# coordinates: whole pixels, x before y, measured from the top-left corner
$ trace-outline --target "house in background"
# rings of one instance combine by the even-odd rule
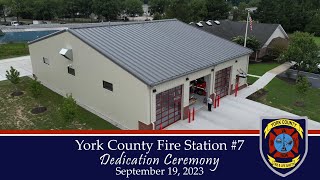
[[[279,42],[283,44],[287,44],[289,38],[287,34],[283,28],[280,24],[273,24],[257,23],[253,22],[253,27],[252,32],[249,24],[248,31],[248,37],[255,37],[259,41],[260,45],[260,49],[257,54],[257,58],[261,58],[265,56],[270,55],[270,49],[275,46],[276,43]],[[221,37],[230,41],[235,37],[240,36],[245,36],[246,26],[246,22],[239,22],[227,20],[215,21],[209,21],[205,22],[193,23],[191,24],[205,31],[215,35]],[[254,53],[251,57],[255,57]]]
[[[206,32],[174,19],[168,20],[87,27],[70,28],[36,40],[29,43],[33,71],[43,85],[64,96],[68,93],[72,93],[78,104],[123,129],[161,129],[187,117],[190,107],[199,107],[204,106],[203,99],[207,97],[225,96],[234,92],[236,83],[241,87],[246,87],[246,78],[242,78],[248,71],[249,56],[252,52],[251,50]],[[201,81],[202,94],[195,94],[191,88],[197,80]]]

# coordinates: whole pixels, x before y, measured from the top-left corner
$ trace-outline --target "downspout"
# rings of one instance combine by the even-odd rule
[[[155,125],[153,121],[152,123],[152,111],[153,103],[153,99],[152,92],[153,94],[152,89],[154,88],[150,87],[149,90],[149,96],[150,100],[149,111],[150,115],[149,119],[150,123],[148,124],[152,124],[153,128],[153,131],[155,129]]]

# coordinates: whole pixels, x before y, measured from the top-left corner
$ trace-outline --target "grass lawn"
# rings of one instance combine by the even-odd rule
[[[315,41],[320,48],[320,37],[314,37]]]
[[[320,89],[312,88],[308,91],[308,95],[304,98],[305,106],[303,107],[299,107],[294,105],[298,98],[295,85],[282,80],[281,79],[275,78],[269,83],[265,89],[269,92],[266,95],[258,99],[257,101],[270,106],[295,114],[302,116],[307,116],[311,119],[320,122],[320,108],[319,110],[320,104]]]
[[[17,57],[22,56],[29,55],[29,49],[27,43],[9,43],[7,44],[0,44],[0,60],[3,59]]]
[[[249,68],[248,73],[254,75],[262,76],[263,75],[268,71],[280,65],[279,63],[275,62],[263,62],[259,63],[251,63],[249,64]]]
[[[267,72],[268,71],[280,65],[279,63],[275,62],[262,62],[260,63],[250,63],[249,66],[248,74],[256,75],[261,76]],[[253,84],[259,78],[248,76],[247,80],[248,84]]]
[[[76,119],[72,122],[66,122],[61,116],[59,112],[59,108],[63,101],[63,97],[48,89],[44,87],[43,94],[38,98],[41,105],[45,106],[49,109],[45,113],[36,115],[31,114],[30,110],[37,106],[38,102],[32,98],[29,91],[29,87],[31,79],[27,77],[24,77],[19,85],[19,89],[23,91],[24,95],[17,97],[10,97],[13,90],[12,84],[8,81],[0,81],[0,129],[24,129],[22,130],[30,129],[53,130],[76,129],[118,129],[106,121],[80,107],[78,109],[78,115]]]
[[[258,80],[258,78],[249,76],[247,76],[247,82],[250,86],[251,85],[256,81]]]

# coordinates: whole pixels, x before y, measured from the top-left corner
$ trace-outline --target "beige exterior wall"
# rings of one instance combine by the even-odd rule
[[[274,38],[280,37],[285,39],[286,37],[287,39],[286,33],[285,35],[281,29],[281,26],[279,25],[278,27],[271,36],[268,40],[263,46],[262,48],[266,48]]]
[[[236,80],[236,75],[239,73],[236,71],[241,69],[246,73],[248,72],[249,56],[249,55],[235,59],[220,64],[215,67],[211,67],[204,70],[187,75],[179,78],[159,85],[153,88],[157,90],[157,92],[156,93],[152,93],[151,98],[152,103],[151,104],[151,122],[155,122],[156,120],[156,113],[155,115],[156,109],[156,95],[159,93],[181,85],[183,86],[183,96],[182,109],[190,104],[189,103],[189,89],[190,81],[192,81],[205,76],[209,75],[211,76],[210,81],[211,86],[209,88],[209,94],[214,94],[214,73],[222,69],[232,66],[232,69],[230,85],[235,84]],[[247,83],[247,80],[244,78],[240,78],[239,85],[240,86],[241,86]],[[189,78],[189,81],[186,81],[186,78]],[[212,69],[214,69],[214,72],[212,72]],[[237,59],[237,63],[235,62]],[[230,89],[229,92],[230,94]]]
[[[31,55],[32,65],[34,73],[44,85],[58,93],[64,96],[70,92],[80,105],[118,126],[123,129],[138,129],[138,120],[146,124],[150,124],[150,88],[139,80],[121,68],[68,32],[63,33],[35,43],[29,46]],[[69,48],[73,50],[73,61],[68,60],[59,54],[60,48]],[[103,88],[103,80],[113,84],[113,92]],[[75,70],[75,76],[67,73],[67,65],[71,65]],[[51,64],[49,65],[43,63],[43,57],[48,58]]]

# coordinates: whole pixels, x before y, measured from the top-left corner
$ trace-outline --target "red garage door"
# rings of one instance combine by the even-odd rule
[[[181,111],[182,91],[182,86],[179,86],[160,93],[156,95],[156,116],[155,129],[160,129],[165,127],[168,126],[181,119]]]
[[[216,95],[221,96],[219,97],[223,97],[227,95],[228,95],[229,88],[230,76],[231,71],[231,67],[227,67],[229,68],[226,68],[216,72],[215,77],[215,91]]]

